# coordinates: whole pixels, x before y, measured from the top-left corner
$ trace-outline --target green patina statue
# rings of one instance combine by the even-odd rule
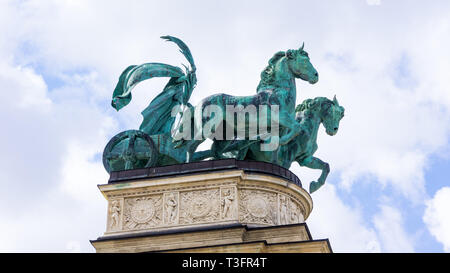
[[[329,172],[329,164],[313,156],[318,147],[316,142],[318,130],[321,123],[324,125],[327,134],[332,136],[336,134],[338,130],[340,121],[344,115],[344,108],[338,104],[336,97],[332,100],[324,97],[317,97],[313,99],[307,99],[296,107],[296,121],[301,127],[300,133],[291,141],[286,144],[279,147],[279,149],[273,152],[261,151],[258,146],[254,144],[250,146],[245,160],[255,160],[275,163],[288,169],[291,167],[292,162],[296,161],[301,166],[322,170],[322,173],[317,182],[310,182],[310,193],[315,191],[323,185]]]
[[[169,81],[162,91],[142,113],[143,121],[139,130],[129,130],[121,133],[112,138],[104,150],[103,163],[108,172],[114,171],[192,162],[208,159],[235,158],[239,160],[252,160],[269,162],[288,168],[295,161],[304,166],[315,169],[321,169],[322,173],[318,181],[310,184],[311,193],[323,185],[329,172],[328,164],[312,156],[317,149],[316,141],[319,125],[323,124],[328,134],[333,136],[337,131],[345,110],[335,99],[331,100],[321,97],[306,100],[296,107],[296,86],[295,79],[299,78],[312,84],[318,82],[318,74],[310,62],[308,54],[304,49],[304,45],[295,50],[280,51],[271,58],[267,67],[263,70],[256,94],[252,96],[234,96],[223,94],[212,95],[204,99],[195,107],[188,102],[196,83],[196,68],[190,50],[180,39],[169,36],[161,37],[177,44],[191,67],[184,66],[185,70],[170,65],[158,63],[148,63],[137,66],[133,65],[124,70],[113,93],[112,106],[118,111],[131,101],[131,91],[138,82],[155,77],[170,77]],[[208,138],[213,140],[211,149],[204,151],[197,151],[198,146]]]

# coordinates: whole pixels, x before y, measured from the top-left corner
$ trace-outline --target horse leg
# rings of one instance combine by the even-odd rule
[[[187,154],[186,163],[199,161],[203,160],[212,156],[212,154],[210,150],[196,152],[196,150],[200,144],[204,142],[204,140],[190,140],[188,146],[187,150]]]
[[[329,164],[325,162],[324,162],[318,158],[311,156],[308,157],[301,161],[297,161],[300,165],[301,166],[310,167],[308,168],[315,169],[321,169],[322,171],[321,175],[316,183],[314,181],[310,183],[309,192],[312,193],[316,191],[318,189],[324,184],[327,177],[330,171]]]
[[[288,133],[280,138],[280,145],[285,145],[291,141],[294,138],[301,132],[301,127],[299,123],[293,118],[291,114],[285,111],[280,111],[279,118],[279,124],[284,128],[288,129]]]
[[[211,150],[207,150],[203,151],[195,152],[192,154],[192,160],[189,162],[201,161],[208,158],[213,157],[213,154]]]
[[[187,146],[187,150],[186,163],[200,161],[208,157],[208,154],[204,153],[196,153],[196,150],[200,144],[204,142],[206,138],[203,138],[203,125],[205,121],[202,114],[204,106],[202,102],[194,111],[194,115],[191,118],[191,139],[187,140],[183,144]],[[197,114],[198,109],[202,110]]]
[[[247,154],[249,148],[247,146],[246,148],[240,149],[236,158],[238,160],[244,160]]]

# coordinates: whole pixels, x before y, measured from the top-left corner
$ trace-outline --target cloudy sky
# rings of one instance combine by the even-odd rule
[[[314,209],[307,223],[315,239],[329,238],[334,252],[450,252],[450,50],[450,1],[351,0],[341,1],[166,1],[0,0],[0,93],[3,100],[0,115],[2,122],[0,138],[0,252],[94,252],[89,240],[99,237],[106,228],[106,202],[96,186],[107,182],[108,176],[101,163],[102,151],[108,140],[120,131],[138,128],[142,120],[140,113],[168,80],[154,78],[135,87],[133,102],[118,113],[110,107],[110,99],[119,75],[127,65],[149,62],[161,62],[179,66],[186,62],[175,46],[160,39],[160,35],[172,35],[183,39],[190,47],[197,65],[198,84],[191,99],[193,105],[205,96],[220,92],[243,95],[254,94],[262,70],[275,52],[300,47],[302,42],[321,78],[316,85],[297,80],[298,101],[317,96],[337,97],[346,110],[338,135],[330,137],[320,128],[317,156],[331,164],[331,173],[326,185],[313,194]],[[294,165],[290,168],[299,176],[306,188],[321,173]]]

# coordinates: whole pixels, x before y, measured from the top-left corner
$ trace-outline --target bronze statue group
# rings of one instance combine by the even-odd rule
[[[316,141],[320,124],[324,125],[327,135],[335,135],[339,128],[339,123],[344,115],[344,108],[340,106],[336,98],[331,99],[320,97],[304,100],[300,105],[295,105],[297,94],[295,78],[314,84],[318,81],[318,73],[311,63],[303,44],[300,48],[277,52],[269,61],[267,67],[262,71],[256,94],[249,96],[233,96],[225,94],[216,94],[203,99],[196,107],[190,104],[189,99],[197,83],[195,64],[190,49],[179,39],[169,35],[161,38],[176,43],[190,64],[184,67],[184,71],[178,67],[160,63],[146,63],[138,66],[132,65],[125,69],[120,76],[112,97],[112,106],[118,111],[129,103],[132,98],[131,89],[140,82],[155,77],[168,77],[169,81],[161,92],[152,100],[147,108],[142,111],[143,121],[138,130],[127,130],[113,137],[106,146],[103,155],[103,164],[108,172],[186,163],[209,159],[211,160],[229,158],[269,162],[288,169],[295,160],[301,166],[323,170],[318,180],[310,183],[310,194],[323,185],[330,170],[329,164],[313,156],[318,147]],[[198,146],[207,139],[213,140],[210,149],[203,151],[197,151]]]

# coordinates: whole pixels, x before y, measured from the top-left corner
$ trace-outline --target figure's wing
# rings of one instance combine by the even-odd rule
[[[184,42],[177,38],[172,36],[163,36],[160,38],[176,43],[180,49],[180,52],[186,57],[191,67],[191,72],[186,67],[186,76],[180,68],[166,64],[156,63],[148,63],[137,66],[133,65],[124,70],[119,78],[119,81],[114,91],[112,101],[112,107],[118,111],[129,103],[132,100],[131,91],[136,84],[144,80],[156,77],[161,77],[180,78],[181,81],[186,81],[186,86],[183,97],[183,103],[187,103],[194,88],[196,83],[196,78],[195,73],[196,69],[192,55],[190,50]]]
[[[189,48],[188,47],[183,41],[175,37],[166,35],[168,36],[161,36],[162,39],[176,43],[180,49],[180,52],[183,54],[190,64],[193,73],[194,72],[196,71],[196,66],[195,66],[193,58]]]
[[[125,106],[130,102],[132,98],[131,91],[135,85],[142,81],[156,77],[174,77],[178,78],[184,76],[183,71],[178,67],[172,66],[167,64],[157,63],[147,63],[138,66],[134,65],[130,66],[124,70],[119,78],[119,80],[113,93],[112,103],[112,107],[118,111]]]
[[[172,36],[166,35],[168,36],[161,36],[162,39],[173,42],[180,48],[180,51],[185,57],[188,61],[191,67],[190,72],[189,69],[186,65],[182,64],[186,71],[186,77],[181,80],[185,81],[182,102],[183,106],[182,104],[183,112],[186,108],[189,100],[194,88],[195,88],[197,82],[196,73],[196,67],[190,50],[186,44],[180,39]],[[178,123],[174,127],[178,129],[181,124],[181,119],[179,118],[174,122]]]

